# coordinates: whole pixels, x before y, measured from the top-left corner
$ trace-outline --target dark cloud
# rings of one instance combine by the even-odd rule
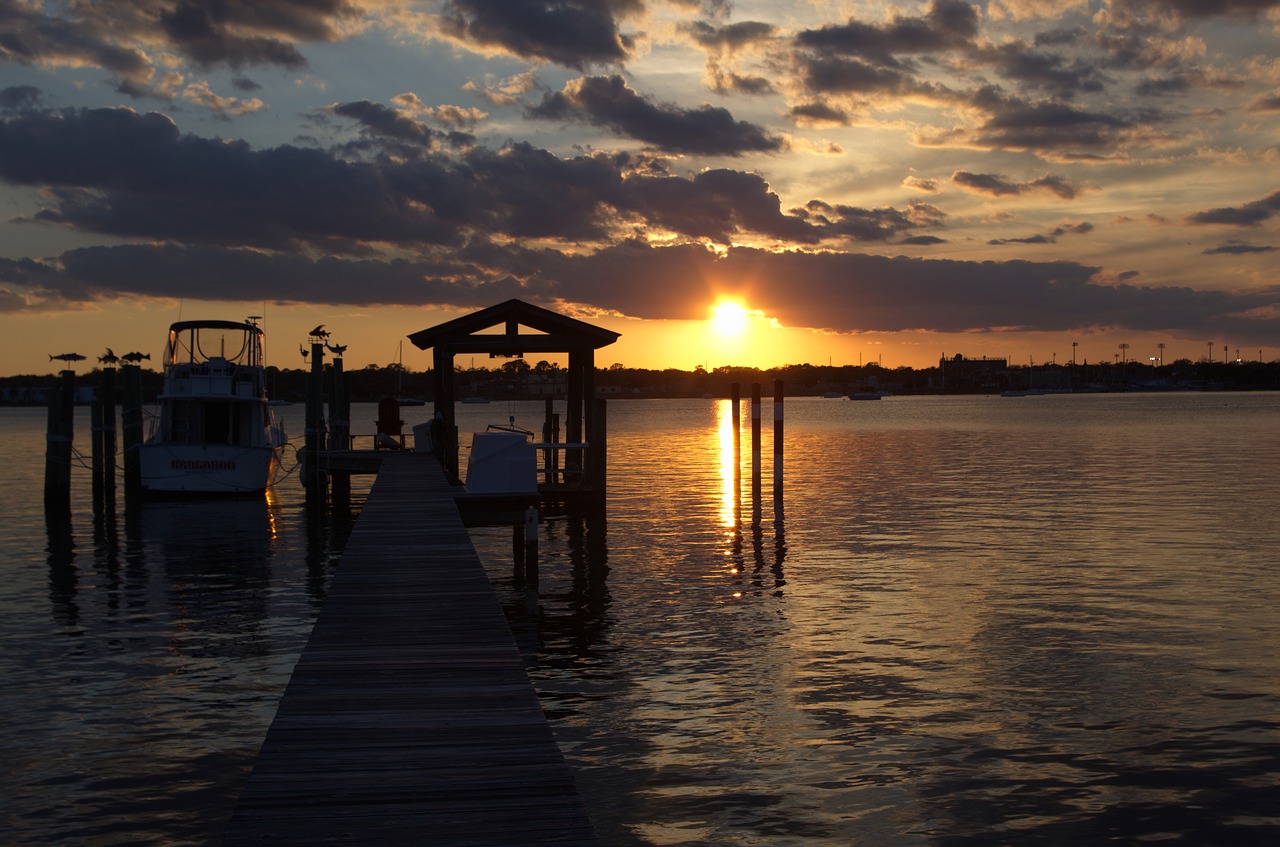
[[[1205,255],[1241,255],[1276,252],[1277,248],[1269,245],[1254,245],[1231,240],[1222,245],[1202,251]]]
[[[307,64],[297,44],[339,40],[346,22],[366,12],[354,2],[343,0],[261,0],[252,3],[241,0],[99,0],[93,3],[27,4],[5,0],[0,20],[0,59],[28,64],[88,66],[101,68],[118,77],[118,89],[132,95],[149,94],[161,51],[181,56],[199,67],[224,66],[234,68],[265,65],[297,69]]]
[[[735,53],[747,47],[774,39],[778,33],[777,27],[767,23],[746,21],[719,26],[703,21],[697,21],[686,28],[694,41],[705,49],[717,52]]]
[[[1111,0],[1112,6],[1118,10],[1141,15],[1146,14],[1159,15],[1172,14],[1182,19],[1197,19],[1221,16],[1233,16],[1251,18],[1276,10],[1280,10],[1280,0]]]
[[[524,58],[544,60],[581,71],[596,65],[620,64],[628,57],[633,47],[632,40],[620,32],[619,19],[644,10],[643,0],[451,0],[445,4],[443,15],[448,33],[458,40],[487,48],[495,47]]]
[[[801,212],[810,224],[829,236],[851,239],[862,242],[891,242],[922,229],[940,228],[945,225],[946,214],[932,204],[918,203],[910,204],[906,210],[889,208],[869,209],[837,204],[830,204],[816,200],[810,202]]]
[[[367,133],[373,136],[428,147],[432,142],[435,134],[429,127],[408,117],[398,110],[365,100],[332,105],[325,110],[330,114],[352,119],[358,122]]]
[[[712,292],[728,286],[784,325],[850,332],[1029,330],[1063,332],[1109,327],[1146,331],[1174,330],[1260,343],[1275,337],[1280,321],[1268,317],[1280,303],[1280,289],[1233,293],[1099,281],[1099,268],[1071,262],[933,260],[840,253],[773,252],[737,246],[722,257],[696,244],[656,247],[641,239],[631,239],[591,253],[492,244],[442,252],[439,259],[404,260],[317,258],[199,245],[135,245],[72,250],[49,262],[0,260],[0,309],[96,302],[126,296],[209,298],[211,291],[228,301],[306,302],[339,305],[431,305],[473,308],[515,297],[552,306],[574,302],[645,319],[701,319]]]
[[[1203,225],[1210,224],[1236,226],[1257,226],[1280,213],[1280,189],[1259,200],[1248,203],[1238,207],[1222,207],[1196,213],[1187,217],[1187,222],[1194,225]]]
[[[762,127],[742,121],[735,121],[728,110],[707,105],[691,110],[651,102],[629,87],[620,75],[606,77],[588,76],[570,81],[561,91],[547,94],[540,103],[528,110],[530,117],[554,120],[580,121],[607,128],[619,135],[640,140],[665,152],[737,156],[752,152],[774,152],[782,148],[782,139],[768,134]]]
[[[1067,103],[1054,101],[1032,102],[1007,96],[992,87],[977,93],[970,102],[990,116],[976,132],[975,141],[982,146],[1000,149],[1043,151],[1104,148],[1114,146],[1123,131],[1135,124],[1134,119],[1079,108]]]
[[[1015,196],[1033,192],[1050,193],[1062,199],[1074,199],[1084,190],[1073,181],[1059,176],[1048,175],[1026,182],[1018,183],[996,174],[979,174],[963,171],[956,171],[952,176],[953,183],[969,191],[994,197],[1005,196]]]
[[[997,70],[1004,78],[1020,82],[1027,88],[1047,91],[1059,96],[1068,96],[1078,93],[1095,93],[1103,90],[1103,83],[1095,67],[1080,59],[1068,60],[1058,55],[1036,50],[1021,42],[1007,42],[1003,44],[977,48],[973,52],[974,58]]]
[[[1087,221],[1073,224],[1066,224],[1055,228],[1046,233],[1031,236],[1015,238],[1003,238],[988,240],[988,244],[994,246],[1009,244],[1055,244],[1060,237],[1067,235],[1083,235],[1092,232],[1096,227]]]
[[[1261,112],[1265,113],[1274,112],[1280,112],[1280,93],[1272,93],[1265,95],[1260,95],[1256,97],[1247,104],[1245,108],[1247,112]]]
[[[387,107],[363,101],[333,106],[330,115],[357,121],[363,131],[404,146],[404,154],[351,162],[326,151],[289,145],[257,151],[246,144],[183,135],[168,117],[122,109],[74,110],[23,114],[0,122],[0,178],[14,184],[42,187],[47,203],[35,220],[115,236],[197,243],[235,244],[287,251],[314,248],[340,253],[364,253],[383,243],[408,248],[456,244],[469,237],[515,237],[594,241],[611,238],[618,227],[654,227],[680,235],[730,243],[740,232],[805,243],[842,236],[781,211],[779,198],[758,175],[714,169],[689,178],[669,175],[658,161],[647,164],[628,155],[593,154],[564,159],[522,142],[498,150],[468,145],[459,152],[431,145],[435,134]]]
[[[35,110],[43,104],[43,91],[33,86],[12,86],[0,90],[0,114],[20,113]]]
[[[813,50],[828,56],[860,57],[874,64],[891,67],[902,67],[896,54],[931,54],[964,47],[977,36],[979,20],[976,7],[963,0],[934,0],[923,17],[895,16],[893,20],[883,25],[869,24],[852,20],[842,25],[831,25],[796,33],[795,42],[799,47]]]

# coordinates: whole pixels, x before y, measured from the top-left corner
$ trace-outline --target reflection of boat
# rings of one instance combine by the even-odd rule
[[[830,391],[822,394],[822,397],[826,399],[842,399],[846,396],[842,392],[836,391]]]
[[[252,317],[242,323],[217,320],[182,321],[171,325],[164,357],[164,382],[159,398],[160,414],[140,452],[142,484],[151,492],[262,492],[269,486],[287,438],[271,410],[265,390],[263,361],[263,331]]]
[[[490,402],[489,398],[479,395],[469,395],[463,397],[459,402],[466,404],[486,404]]]
[[[874,391],[862,391],[860,392],[855,392],[849,395],[850,399],[855,400],[880,400],[884,396],[882,392]]]

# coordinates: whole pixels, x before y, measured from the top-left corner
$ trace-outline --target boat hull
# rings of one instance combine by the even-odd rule
[[[140,449],[140,465],[143,488],[153,492],[243,493],[261,493],[271,485],[279,462],[280,449],[268,446],[253,447],[224,445],[174,444],[147,442]]]

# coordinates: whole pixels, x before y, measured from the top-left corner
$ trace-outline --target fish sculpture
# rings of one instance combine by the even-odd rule
[[[110,365],[114,365],[120,361],[120,357],[116,356],[113,352],[111,348],[106,348],[106,353],[102,356],[98,357],[98,361],[103,364]]]
[[[299,351],[303,359],[307,360],[309,356],[309,351],[300,343],[299,347]]]
[[[150,354],[145,354],[138,352],[129,352],[120,357],[122,361],[133,363],[137,363],[143,360],[150,360]]]
[[[85,360],[85,356],[75,353],[62,353],[64,354],[53,355],[49,355],[50,361],[57,360],[68,362],[75,362]]]
[[[325,325],[321,324],[309,332],[309,336],[325,339],[329,337],[330,333],[324,329]]]
[[[337,356],[341,356],[348,349],[348,345],[330,345],[326,343],[325,347]]]

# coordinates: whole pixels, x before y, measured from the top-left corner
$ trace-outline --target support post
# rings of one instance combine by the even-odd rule
[[[539,561],[538,540],[538,531],[539,511],[535,506],[525,509],[523,527],[523,551],[524,572],[527,583],[531,585],[536,585],[538,578]]]
[[[108,511],[114,511],[116,478],[117,425],[116,410],[116,381],[117,371],[113,366],[103,370],[101,383],[102,429],[102,452],[104,462],[102,472],[102,486],[105,505]]]
[[[592,412],[590,420],[591,429],[588,433],[588,457],[587,468],[592,498],[599,504],[603,504],[607,494],[607,401],[602,398],[591,398],[590,403]]]
[[[773,444],[773,476],[775,500],[783,488],[783,455],[784,433],[784,398],[783,379],[774,379],[774,421]]]
[[[761,436],[761,387],[758,382],[752,384],[751,411],[752,487],[757,493],[761,485],[762,459]]]
[[[91,470],[91,484],[93,511],[95,515],[101,515],[104,510],[104,458],[103,453],[104,411],[100,385],[91,402],[90,418]]]
[[[731,409],[733,453],[733,473],[735,488],[740,487],[740,480],[741,462],[740,458],[741,448],[741,389],[739,383],[735,382],[731,384]]]
[[[308,500],[319,493],[321,471],[319,459],[323,421],[322,377],[323,373],[323,344],[312,342],[311,347],[310,363],[312,367],[307,381],[304,456],[304,484],[308,493]]]
[[[70,510],[71,461],[73,437],[73,422],[75,387],[75,371],[65,370],[60,373],[59,383],[50,394],[47,433],[45,495],[46,507]]]
[[[335,356],[332,362],[329,413],[329,451],[344,451],[351,449],[350,434],[350,402],[342,356]],[[335,514],[339,511],[346,512],[350,505],[351,474],[342,472],[333,472],[330,479],[331,499]]]
[[[126,501],[131,500],[141,493],[140,449],[143,439],[141,368],[136,365],[126,365],[121,370],[122,392],[121,415],[123,431],[122,435],[124,482]]]

